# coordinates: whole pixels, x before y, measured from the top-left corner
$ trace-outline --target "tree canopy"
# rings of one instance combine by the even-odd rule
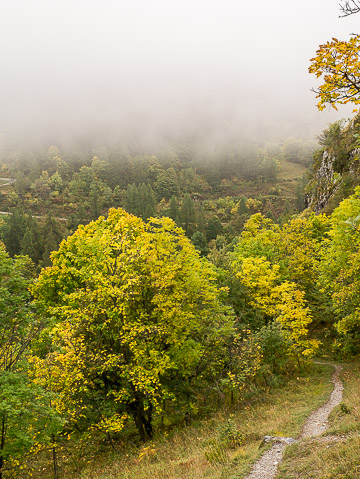
[[[309,68],[309,72],[315,74],[317,78],[322,78],[323,82],[319,87],[312,90],[317,94],[316,98],[319,98],[318,106],[319,110],[325,109],[326,104],[330,104],[334,109],[337,109],[337,104],[346,104],[350,102],[356,105],[360,104],[360,62],[359,58],[360,46],[360,34],[353,34],[348,41],[339,40],[334,38],[326,43],[320,45],[315,57],[310,60],[311,64]],[[360,2],[357,0],[345,0],[339,5],[343,16],[348,16],[360,12]]]
[[[10,258],[5,250],[4,244],[0,242],[0,388],[1,392],[0,403],[0,479],[3,477],[3,472],[16,468],[20,463],[32,451],[42,448],[44,444],[48,444],[52,435],[58,431],[62,424],[61,420],[51,406],[51,394],[46,393],[40,385],[35,384],[32,380],[27,360],[29,356],[29,349],[42,327],[41,322],[35,313],[31,304],[31,298],[28,288],[33,278],[34,268],[28,257],[18,256],[14,259]]]
[[[360,61],[359,57],[360,49],[360,35],[354,35],[347,41],[342,41],[335,38],[325,44],[320,45],[315,57],[311,59],[311,65],[308,72],[315,74],[317,78],[322,77],[323,84],[314,90],[317,94],[319,101],[317,105],[321,111],[325,108],[326,104],[330,104],[333,108],[337,109],[336,104],[346,104],[350,102],[356,105],[360,104]]]
[[[44,305],[46,314],[54,316],[56,324],[51,330],[52,341],[47,359],[52,363],[52,384],[59,394],[59,408],[80,427],[86,424],[104,432],[121,431],[127,422],[134,422],[142,438],[152,436],[152,414],[160,411],[164,400],[178,400],[182,395],[189,396],[193,387],[203,378],[222,370],[224,345],[232,330],[232,316],[227,315],[219,300],[220,291],[216,285],[214,268],[208,262],[201,260],[193,245],[170,218],[152,219],[147,223],[121,210],[111,209],[107,220],[104,216],[84,227],[80,226],[76,233],[62,242],[58,251],[52,254],[53,266],[43,270],[33,291],[38,301]],[[39,357],[39,371],[43,361]]]

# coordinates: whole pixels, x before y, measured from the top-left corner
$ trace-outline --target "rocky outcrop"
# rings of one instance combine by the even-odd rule
[[[334,172],[334,162],[337,159],[326,150],[323,153],[320,165],[315,172],[314,177],[310,184],[311,189],[306,195],[306,202],[307,206],[317,213],[321,212],[326,206],[338,187],[339,187],[341,178],[339,174]]]
[[[306,206],[310,208],[317,213],[324,212],[329,213],[346,197],[352,193],[354,189],[360,182],[360,150],[359,146],[360,128],[360,118],[358,115],[354,120],[345,127],[341,127],[341,123],[334,124],[337,128],[330,127],[322,134],[323,149],[316,152],[314,156],[313,174],[312,178],[307,187],[307,191],[305,200]]]

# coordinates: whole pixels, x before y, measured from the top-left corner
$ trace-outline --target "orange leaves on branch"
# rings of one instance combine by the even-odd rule
[[[312,65],[309,68],[309,72],[315,74],[317,78],[322,78],[323,84],[314,90],[317,94],[319,101],[317,105],[319,110],[323,110],[329,103],[335,110],[337,104],[346,104],[350,102],[356,104],[360,104],[360,61],[359,57],[360,51],[360,35],[354,35],[347,41],[341,41],[335,38],[330,42],[319,46],[316,56],[310,60]]]

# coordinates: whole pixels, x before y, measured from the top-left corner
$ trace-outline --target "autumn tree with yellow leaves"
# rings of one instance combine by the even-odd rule
[[[334,211],[331,217],[331,226],[328,239],[324,244],[321,255],[320,271],[318,282],[323,291],[330,298],[334,319],[335,329],[340,334],[336,344],[342,349],[345,345],[345,352],[350,353],[354,352],[359,348],[360,306],[360,253],[360,187],[356,187],[354,194],[342,201]]]
[[[121,210],[111,209],[109,215],[78,229],[72,236],[62,242],[58,251],[52,254],[53,266],[43,270],[33,292],[45,315],[53,317],[53,326],[49,327],[44,338],[46,354],[37,358],[38,381],[47,382],[47,371],[51,368],[51,388],[58,393],[57,407],[67,419],[68,427],[97,430],[109,435],[120,432],[129,422],[135,425],[142,440],[152,436],[153,417],[163,410],[164,401],[177,401],[190,398],[195,391],[199,392],[204,381],[211,382],[226,368],[224,353],[228,339],[233,332],[232,313],[220,303],[221,292],[217,286],[215,270],[210,263],[200,258],[194,247],[171,219],[152,219],[147,223]]]
[[[309,327],[313,320],[313,315],[309,305],[309,298],[313,300],[316,293],[314,287],[318,273],[321,245],[325,234],[329,227],[329,221],[323,216],[295,217],[282,227],[276,224],[271,220],[258,213],[248,220],[240,237],[235,251],[232,255],[233,261],[232,265],[236,275],[241,284],[245,287],[250,298],[250,304],[263,314],[265,327],[274,322],[278,323],[289,340],[288,355],[299,361],[305,360],[313,355],[318,347],[318,342],[308,337]]]
[[[346,104],[350,102],[356,105],[360,104],[360,77],[359,73],[360,69],[360,35],[354,35],[347,41],[342,41],[335,38],[325,44],[320,45],[315,57],[311,59],[311,65],[308,72],[315,74],[317,78],[322,78],[323,82],[315,91],[319,100],[317,105],[320,111],[326,108],[326,104],[330,104],[333,108],[337,109],[336,104]]]
[[[360,104],[360,35],[356,34],[351,36],[348,41],[339,40],[335,38],[319,46],[315,57],[311,59],[311,64],[309,68],[309,72],[315,74],[317,78],[321,78],[323,82],[318,88],[314,89],[319,100],[317,105],[320,111],[324,109],[328,103],[337,110],[337,104],[343,104],[352,103],[356,105]],[[344,17],[360,12],[360,3],[356,0],[347,0],[339,4]]]

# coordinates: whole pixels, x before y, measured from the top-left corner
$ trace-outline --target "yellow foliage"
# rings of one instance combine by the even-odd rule
[[[221,368],[223,344],[232,329],[232,316],[225,314],[226,309],[219,302],[220,289],[216,286],[216,270],[207,262],[201,260],[193,245],[170,218],[151,219],[145,224],[142,220],[123,211],[112,209],[106,219],[102,217],[77,231],[60,245],[59,251],[52,254],[53,267],[43,270],[32,292],[42,304],[47,315],[55,317],[55,325],[50,329],[53,351],[44,359],[36,359],[40,378],[58,393],[56,406],[68,419],[68,423],[74,423],[84,418],[102,432],[119,432],[131,417],[138,427],[138,417],[160,412],[165,399],[174,401],[179,382],[194,374],[199,363]],[[175,387],[170,386],[173,377],[177,378]]]
[[[263,257],[251,257],[242,259],[241,268],[237,275],[241,282],[248,288],[253,299],[253,305],[257,307],[268,317],[281,323],[285,331],[289,332],[293,346],[291,353],[307,356],[313,355],[318,346],[318,342],[314,340],[310,341],[306,338],[308,331],[308,327],[312,320],[311,314],[304,298],[305,293],[297,288],[297,285],[293,282],[286,281],[280,282],[279,265],[272,264]]]
[[[328,102],[337,111],[336,104],[345,104],[349,102],[356,104],[360,104],[360,85],[359,80],[360,62],[359,58],[360,48],[360,35],[354,35],[347,41],[340,41],[335,38],[325,44],[320,45],[315,57],[311,59],[311,65],[308,72],[315,74],[317,78],[322,77],[324,82],[316,91],[319,101],[317,105],[319,110],[323,110]]]

